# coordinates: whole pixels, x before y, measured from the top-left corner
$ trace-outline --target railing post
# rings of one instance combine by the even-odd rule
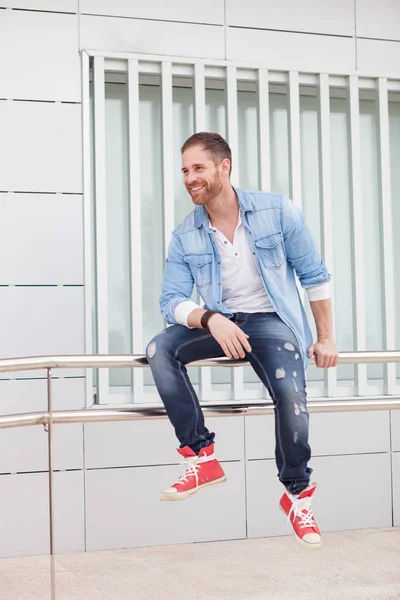
[[[56,600],[55,583],[55,571],[54,548],[54,494],[53,459],[53,429],[52,406],[52,382],[51,380],[52,372],[51,368],[47,368],[47,400],[48,404],[47,408],[48,414],[48,425],[47,429],[48,435],[48,477],[49,499],[49,530],[50,552],[51,590],[51,600]]]

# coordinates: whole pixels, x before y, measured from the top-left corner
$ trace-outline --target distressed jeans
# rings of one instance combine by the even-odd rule
[[[306,388],[304,367],[296,338],[291,330],[276,313],[237,313],[231,318],[249,337],[249,342],[252,349],[246,357],[273,399],[275,411],[275,455],[279,479],[291,493],[298,494],[308,486],[312,470],[307,466],[311,453],[308,441],[309,417],[306,406]],[[196,360],[224,356],[222,349],[211,334],[201,329],[190,329],[181,325],[174,325],[162,331],[147,346],[147,358],[159,393],[181,446],[189,446],[196,453],[214,440],[214,434],[206,428],[198,398],[188,376],[185,365]]]

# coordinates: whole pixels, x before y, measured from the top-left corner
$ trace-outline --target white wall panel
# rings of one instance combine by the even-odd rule
[[[387,452],[390,448],[390,433],[389,414],[386,410],[377,412],[369,412],[310,414],[310,443],[313,456],[322,456],[334,454],[350,454],[380,452]],[[274,416],[265,416],[249,417],[245,419],[246,433],[246,459],[254,459],[275,458],[275,443]]]
[[[0,287],[0,312],[3,316],[2,329],[2,334],[0,338],[0,357],[14,357],[44,355],[81,354],[85,352],[84,339],[84,300],[82,287]],[[40,377],[44,372],[25,371],[18,373],[18,377]],[[68,369],[68,376],[82,375],[82,370],[76,369]],[[4,374],[2,378],[16,378],[17,374]],[[62,371],[58,370],[53,372],[61,376]]]
[[[357,66],[359,73],[367,75],[375,75],[399,77],[400,71],[400,42],[394,42],[362,39],[357,38]]]
[[[78,15],[72,15],[12,10],[14,11],[2,11],[0,21],[0,55],[10,57],[9,59],[0,61],[0,98],[52,100],[80,102],[80,60],[78,50]]]
[[[127,469],[116,469],[88,471],[86,475],[86,487],[87,551],[147,545],[156,545],[242,538],[246,537],[244,466],[243,462],[223,463],[227,478],[226,482],[209,489],[203,490],[188,500],[180,502],[160,502],[159,497],[161,491],[172,484],[180,472],[178,466],[146,467]]]
[[[314,414],[310,414],[310,443],[314,457],[334,454],[351,454],[379,452],[388,452],[390,448],[390,424],[388,411],[373,411],[369,412],[357,412]]]
[[[83,216],[82,195],[47,195],[0,193],[0,254],[3,259],[0,284],[83,284]]]
[[[157,21],[101,17],[80,15],[80,32],[81,48],[88,49],[99,48],[103,50],[136,52],[141,53],[159,54],[220,59],[224,58],[224,28],[219,26],[200,25],[180,23],[170,23]]]
[[[179,445],[172,426],[167,419],[161,420],[151,420],[85,424],[85,458],[86,468],[96,468],[118,466],[126,466],[172,464],[180,463],[181,458],[176,449]],[[215,450],[218,460],[241,460],[244,456],[243,431],[243,417],[215,417],[206,419],[206,424],[209,430],[216,432],[216,441]]]
[[[43,473],[22,475],[5,475],[0,477],[0,494],[1,498],[0,527],[2,534],[0,538],[0,557],[32,555],[49,553],[48,481],[47,475]],[[84,551],[84,501],[83,472],[76,471],[61,473],[56,473],[54,478],[55,522],[55,553]]]
[[[38,379],[26,380],[7,380],[2,378],[7,377],[7,372],[0,374],[0,414],[16,413],[23,412],[30,412],[38,410],[47,410],[47,381]],[[85,382],[84,378],[55,378],[52,381],[53,397],[53,405],[56,410],[73,410],[85,407]],[[56,377],[58,372],[56,369],[52,374]]]
[[[400,451],[400,410],[392,410],[391,413],[391,424],[392,446],[392,451]]]
[[[362,37],[396,40],[400,40],[400,5],[398,0],[373,0],[356,0],[355,4],[356,10],[356,16],[357,36]]]
[[[35,426],[0,430],[0,473],[21,473],[47,471],[47,434],[42,426]],[[83,428],[81,424],[54,425],[53,441],[54,457],[54,470],[83,469]]]
[[[0,473],[11,473],[37,471],[46,471],[48,467],[47,434],[42,426],[33,426],[8,429],[0,429]],[[47,382],[43,380],[0,380],[0,415],[47,411]],[[83,469],[83,424],[78,424],[54,425],[54,470]],[[84,407],[84,399],[85,383],[84,379],[55,379],[53,383],[53,406],[54,410],[70,409],[80,409]]]
[[[392,454],[393,460],[392,466],[393,472],[393,506],[394,526],[400,526],[400,453],[398,452]]]
[[[318,3],[318,11],[313,0],[303,0],[299,3],[295,0],[282,0],[278,2],[271,0],[265,0],[261,2],[257,0],[248,0],[244,4],[243,0],[226,0],[227,25],[243,27],[253,27],[261,29],[272,29],[290,31],[344,35],[350,36],[354,35],[354,5],[353,0],[338,0],[334,3],[330,0],[323,0]]]
[[[354,41],[350,38],[259,30],[236,28],[227,28],[227,59],[232,60],[256,62],[270,69],[297,70],[317,72],[344,73],[355,71],[355,56]]]
[[[319,485],[315,498],[315,510],[320,526],[326,531],[349,529],[360,529],[372,527],[389,527],[392,523],[390,455],[386,453],[348,456],[322,457],[316,458],[311,461],[311,465],[314,470],[312,477]],[[369,474],[373,474],[373,485],[371,485]]]
[[[204,0],[201,4],[201,11],[197,3],[184,0],[176,0],[172,3],[165,3],[158,0],[149,0],[146,2],[140,3],[129,0],[114,0],[111,2],[108,0],[80,0],[80,14],[107,15],[125,17],[132,17],[146,19],[154,19],[168,21],[190,22],[210,24],[224,24],[224,0]]]
[[[0,175],[0,191],[60,192],[82,193],[82,184],[81,105],[55,103],[0,101],[0,163],[2,167]]]
[[[259,416],[250,416],[245,418],[246,459],[250,459],[275,458],[275,440],[274,415],[261,415]]]
[[[60,12],[76,13],[78,9],[78,0],[0,0],[0,7],[14,8]]]
[[[255,461],[248,461],[246,466],[247,516],[247,534],[249,538],[269,536],[279,536],[289,534],[290,530],[287,524],[287,519],[278,506],[280,498],[284,490],[282,485],[277,478],[277,472],[274,460],[257,460]]]
[[[69,471],[69,472],[54,473],[54,526],[55,548],[55,553],[81,552],[85,550],[85,530],[84,521],[85,515],[84,502],[84,475],[83,471]],[[42,533],[48,540],[48,504],[46,504],[46,523],[42,528]],[[48,487],[48,478],[47,474],[43,474],[45,483],[45,491],[47,497]],[[46,553],[49,553],[49,547],[46,543]]]
[[[157,420],[132,421],[109,423],[88,423],[84,425],[85,437],[85,465],[88,469],[93,468],[160,464],[175,464],[180,461],[176,448],[179,444],[176,440],[172,426],[168,420]]]
[[[318,484],[313,505],[315,517],[323,532],[328,531],[374,527],[386,527],[391,525],[391,495],[389,454],[374,454],[314,458],[311,464],[314,469],[313,478]],[[277,506],[284,489],[277,479],[274,461],[270,460],[248,461],[247,468],[247,497],[248,537],[257,537],[291,533],[291,527],[287,525],[285,517]],[[372,486],[368,473],[373,473],[374,481]]]

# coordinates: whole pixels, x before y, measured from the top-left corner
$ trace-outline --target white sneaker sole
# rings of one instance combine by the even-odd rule
[[[195,494],[197,492],[205,488],[216,485],[222,483],[226,481],[226,476],[218,479],[202,485],[192,489],[185,492],[167,493],[162,493],[160,497],[160,501],[175,501],[184,500]]]
[[[301,546],[310,550],[319,549],[322,545],[322,539],[317,543],[310,543],[305,541],[298,536],[294,530],[293,529],[293,534],[295,539]],[[280,504],[279,503],[279,507],[283,513],[287,518],[287,514],[284,510]],[[293,527],[291,523],[289,524]]]

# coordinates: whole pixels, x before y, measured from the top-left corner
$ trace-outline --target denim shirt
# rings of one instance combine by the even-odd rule
[[[291,200],[279,194],[248,191],[234,188],[239,201],[240,213],[259,273],[276,313],[294,333],[298,341],[304,364],[308,364],[307,349],[312,343],[312,336],[296,284],[295,272],[303,289],[327,283],[331,277],[317,250],[301,212]],[[209,224],[208,214],[203,206],[197,206],[173,232],[165,268],[160,299],[161,314],[168,323],[177,324],[174,315],[176,307],[182,302],[191,298],[194,283],[207,309],[217,311],[228,317],[233,316],[222,303],[221,260]]]

